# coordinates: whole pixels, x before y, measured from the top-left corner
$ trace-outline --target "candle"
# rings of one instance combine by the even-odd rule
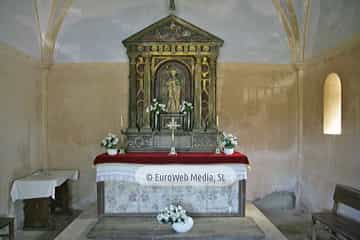
[[[219,116],[217,114],[216,119],[216,127],[219,128]]]
[[[120,125],[121,129],[123,129],[124,125],[123,115],[121,115],[120,123],[121,127]]]

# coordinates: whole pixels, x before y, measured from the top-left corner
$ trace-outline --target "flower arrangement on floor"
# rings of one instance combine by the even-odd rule
[[[223,139],[222,144],[224,149],[224,153],[227,155],[230,155],[234,153],[234,149],[238,144],[238,138],[234,136],[231,134],[226,134],[224,131],[223,135]]]
[[[187,216],[185,209],[181,206],[179,205],[175,206],[173,205],[169,205],[171,206],[167,207],[157,215],[157,219],[159,223],[166,224],[170,224],[175,231],[181,233],[189,231],[192,228],[193,224],[193,219],[189,216]]]
[[[115,134],[109,133],[108,134],[101,142],[101,146],[104,147],[109,155],[116,155],[117,153],[117,144],[119,143],[119,139]]]
[[[161,103],[155,98],[154,98],[151,103],[146,109],[146,112],[149,112],[153,114],[153,128],[158,128],[158,116],[161,112],[162,113],[166,112],[166,105]]]

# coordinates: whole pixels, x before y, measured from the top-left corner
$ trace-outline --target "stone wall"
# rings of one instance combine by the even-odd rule
[[[240,138],[240,145],[237,149],[248,154],[252,164],[252,169],[249,175],[248,194],[248,199],[255,199],[277,190],[285,190],[294,191],[296,186],[297,174],[296,166],[297,162],[297,92],[296,75],[293,69],[288,65],[244,64],[233,63],[221,63],[218,70],[218,109],[221,129],[227,132],[232,132]],[[67,64],[56,64],[50,71],[48,83],[48,126],[49,168],[80,168],[80,180],[73,184],[74,203],[82,206],[95,201],[95,170],[92,166],[92,162],[95,156],[103,151],[99,145],[100,140],[109,132],[120,133],[120,119],[122,114],[127,120],[128,96],[128,63],[71,63]]]
[[[11,184],[15,179],[30,173],[35,170],[42,167],[39,155],[40,155],[40,92],[40,80],[41,76],[38,61],[1,42],[0,43],[0,80],[1,84],[0,89],[0,127],[1,125],[0,137],[0,215],[13,214],[10,209],[12,205],[10,197],[10,190]]]
[[[103,151],[100,147],[100,142],[105,135],[110,132],[120,135],[121,119],[122,114],[126,122],[127,117],[128,101],[128,68],[127,64],[113,63],[86,63],[82,64],[57,64],[52,67],[49,74],[48,85],[48,153],[49,168],[75,168],[80,170],[80,180],[73,184],[73,201],[82,205],[95,201],[96,194],[95,189],[95,169],[92,165],[95,156]]]
[[[360,58],[360,41],[354,41],[348,46],[341,49],[334,49],[324,56],[309,60],[305,67],[303,94],[304,94],[304,113],[303,117],[304,129],[304,136],[303,141],[304,145],[304,158],[302,170],[302,195],[301,199],[304,204],[312,210],[328,209],[332,207],[332,196],[336,184],[344,184],[359,188],[360,184],[360,163],[359,159],[360,151],[359,145],[360,139],[360,80],[359,82],[360,70],[359,66]],[[323,135],[323,85],[326,78],[330,73],[337,73],[341,79],[342,85],[342,135]]]

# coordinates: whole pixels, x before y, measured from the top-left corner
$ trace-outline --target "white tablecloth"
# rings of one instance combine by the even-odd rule
[[[204,173],[204,169],[210,171],[216,171],[216,169],[224,169],[224,167],[231,169],[233,174],[235,175],[234,180],[240,180],[247,179],[247,175],[248,165],[244,164],[193,164],[171,164],[167,165],[145,164],[139,164],[117,163],[108,163],[104,164],[100,164],[96,165],[96,182],[109,181],[139,182],[137,178],[137,172],[143,170],[140,168],[146,167],[152,169],[159,169],[159,172],[167,172],[163,169],[169,168],[170,172],[174,172],[173,169],[181,169],[182,172],[193,172],[197,169],[201,169]]]
[[[14,181],[11,190],[11,197],[13,202],[20,199],[25,199],[40,198],[51,197],[55,200],[55,188],[63,184],[67,180],[77,180],[79,176],[78,170],[49,170],[45,171],[38,171],[31,175]]]

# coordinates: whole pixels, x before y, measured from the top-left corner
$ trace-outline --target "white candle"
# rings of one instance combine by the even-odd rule
[[[219,128],[219,116],[217,114],[216,119],[216,127]]]
[[[124,126],[124,124],[123,115],[121,115],[120,123],[121,127],[122,130]]]

